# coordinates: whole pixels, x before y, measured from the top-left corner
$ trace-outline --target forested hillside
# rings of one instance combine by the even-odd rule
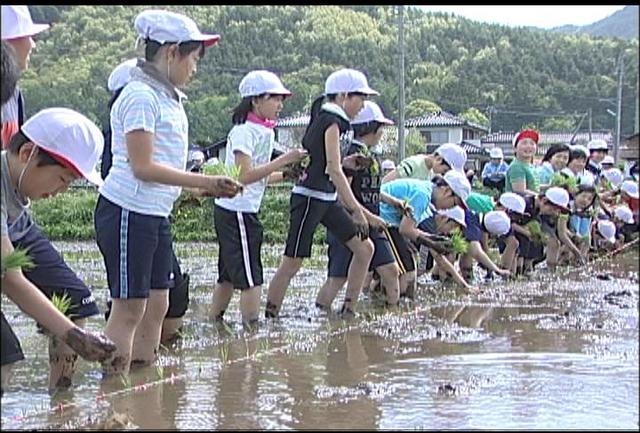
[[[614,118],[605,112],[616,107],[600,99],[616,97],[617,82],[616,61],[620,52],[624,52],[623,135],[633,131],[638,68],[638,41],[564,35],[553,32],[484,24],[445,14],[429,14],[409,7],[405,12],[406,78],[406,98],[408,115],[416,115],[429,102],[438,104],[444,110],[459,113],[475,108],[487,116],[492,109],[492,130],[514,130],[525,124],[534,124],[541,128],[568,129],[577,124],[578,116],[568,117],[562,114],[581,114],[593,108],[593,128],[614,128]],[[230,112],[239,100],[237,86],[243,74],[254,68],[266,68],[281,74],[284,82],[295,94],[286,104],[282,116],[305,110],[313,99],[322,92],[325,76],[343,65],[360,69],[368,74],[371,86],[383,94],[378,99],[391,117],[397,118],[398,95],[397,76],[397,11],[391,6],[206,6],[162,7],[184,13],[194,19],[202,31],[213,31],[223,35],[219,45],[208,49],[187,92],[189,100],[185,106],[190,117],[192,141],[213,140],[224,135],[230,126]],[[40,34],[30,67],[22,80],[29,115],[44,107],[58,105],[75,108],[87,114],[102,125],[108,118],[106,80],[113,67],[135,54],[133,22],[136,13],[150,6],[31,6],[34,21],[54,21],[51,29]]]

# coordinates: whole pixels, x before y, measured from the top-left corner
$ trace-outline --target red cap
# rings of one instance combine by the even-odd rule
[[[539,141],[539,134],[537,131],[528,129],[520,132],[515,136],[513,144],[514,146],[515,147],[519,141],[523,139],[528,138],[532,139],[537,145]]]

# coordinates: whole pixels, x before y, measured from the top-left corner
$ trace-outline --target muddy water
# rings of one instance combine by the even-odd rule
[[[357,429],[396,428],[405,429],[490,428],[494,429],[605,428],[637,429],[639,425],[638,286],[638,251],[594,264],[588,269],[560,271],[553,276],[541,270],[529,279],[506,284],[499,282],[484,284],[482,294],[466,295],[452,287],[434,283],[422,276],[416,300],[388,313],[364,296],[357,318],[348,322],[312,309],[316,290],[323,281],[325,260],[320,250],[291,284],[280,320],[263,322],[257,334],[245,335],[241,329],[236,295],[226,316],[229,327],[217,329],[208,320],[216,258],[212,245],[188,244],[178,246],[178,255],[192,276],[191,302],[182,339],[162,349],[157,366],[134,370],[129,380],[102,381],[97,364],[80,363],[73,390],[50,397],[47,392],[46,339],[37,333],[33,321],[22,317],[11,303],[3,299],[2,308],[21,341],[27,360],[16,366],[10,389],[2,399],[2,429],[79,428],[214,429]],[[102,310],[106,299],[105,278],[99,253],[92,244],[59,244],[67,260],[92,287]],[[266,256],[266,281],[271,280],[281,249],[277,246]],[[99,330],[104,324],[102,318],[93,318],[88,327]]]

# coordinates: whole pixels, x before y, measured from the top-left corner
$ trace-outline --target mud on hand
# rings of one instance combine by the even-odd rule
[[[76,326],[68,331],[61,339],[83,358],[89,361],[105,361],[116,349],[115,344],[107,337],[101,333],[98,334],[90,332]]]

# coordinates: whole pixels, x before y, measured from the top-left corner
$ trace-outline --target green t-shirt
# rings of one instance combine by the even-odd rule
[[[469,196],[466,201],[466,204],[468,208],[478,214],[484,214],[494,210],[495,205],[491,196],[475,192],[471,192]]]
[[[525,181],[525,188],[532,191],[539,192],[539,185],[537,177],[532,167],[529,163],[524,163],[516,158],[511,163],[506,173],[505,190],[507,192],[512,192],[512,183],[516,181]]]
[[[405,158],[405,159],[400,162],[396,168],[397,178],[410,178],[422,180],[431,180],[433,175],[431,169],[427,168],[425,160],[425,155],[420,155],[420,154]]]

